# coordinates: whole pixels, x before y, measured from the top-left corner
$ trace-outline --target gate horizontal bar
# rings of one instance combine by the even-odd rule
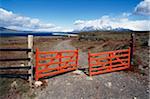
[[[39,63],[38,66],[46,66],[56,64],[61,64],[65,63],[76,62],[76,60],[65,60],[67,61],[57,62],[51,62],[43,64],[44,63]]]
[[[97,60],[97,61],[110,59],[115,58],[128,58],[130,56],[128,54],[124,54],[122,55],[118,56],[120,55],[116,55],[112,57],[106,57],[98,58],[90,57],[91,62],[92,61]]]
[[[40,70],[37,71],[38,74],[44,72],[46,72],[54,70],[58,70],[68,68],[76,68],[78,66],[75,64],[69,64],[71,65],[66,65],[59,67],[52,68],[48,68]]]
[[[37,53],[39,54],[49,54],[62,53],[74,53],[78,51],[76,50],[68,50],[64,51],[49,51],[51,52],[47,51],[41,51]]]
[[[110,66],[111,65],[107,66],[102,66],[98,68],[91,68],[91,70],[101,70],[110,68],[123,67],[128,67],[128,64],[116,64],[118,65],[114,65]]]
[[[118,50],[105,52],[93,53],[89,53],[90,56],[97,56],[105,54],[118,53],[125,52],[129,52],[129,49],[126,49],[122,50]]]
[[[66,69],[62,69],[61,71],[57,71],[52,73],[50,72],[51,73],[42,74],[38,74],[38,77],[37,75],[38,79],[43,77],[50,76],[58,75],[59,74],[71,71],[76,70],[76,68],[68,68]]]
[[[68,56],[59,56],[55,57],[57,56],[53,57],[49,57],[43,58],[37,58],[40,60],[47,60],[52,59],[65,58],[69,58],[77,56],[76,54],[74,55],[70,56],[72,55]]]
[[[107,69],[102,71],[95,72],[91,72],[91,75],[96,75],[105,73],[118,71],[121,70],[128,69],[128,66],[124,66],[126,67],[122,67],[111,69],[112,70]]]

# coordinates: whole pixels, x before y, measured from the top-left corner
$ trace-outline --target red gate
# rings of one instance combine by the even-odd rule
[[[78,50],[74,50],[60,51],[54,51],[46,52],[42,51],[42,52],[37,49],[36,50],[36,63],[35,76],[35,80],[39,80],[41,78],[45,77],[52,76],[63,73],[74,70],[76,70],[78,65]]]
[[[130,64],[130,47],[129,49],[121,50],[110,51],[106,52],[94,53],[88,53],[89,69],[89,75],[91,76],[104,73],[110,72],[114,71],[121,70],[129,68]]]

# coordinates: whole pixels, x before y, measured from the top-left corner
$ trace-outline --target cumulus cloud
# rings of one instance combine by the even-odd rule
[[[150,0],[143,0],[145,1],[141,1],[135,8],[135,13],[137,14],[146,15],[150,15]]]
[[[89,21],[79,20],[75,21],[74,24],[76,27],[75,31],[84,31],[88,30],[86,31],[91,30],[109,30],[119,28],[129,29],[133,30],[137,30],[141,31],[146,30],[150,31],[150,21],[148,20],[130,20],[126,17],[118,18],[114,18],[107,16],[102,16],[101,18],[94,20],[87,20]]]
[[[118,17],[114,18],[109,16],[102,16],[101,18],[93,20],[77,20],[74,22],[75,28],[71,29],[66,29],[59,26],[53,25],[55,24],[47,23],[42,23],[39,19],[35,18],[32,18],[15,14],[13,12],[5,10],[6,9],[0,8],[0,27],[6,27],[11,29],[20,30],[38,31],[45,31],[57,32],[55,31],[63,32],[80,31],[87,30],[85,31],[92,30],[109,30],[117,28],[122,28],[134,30],[140,30],[138,31],[146,30],[150,31],[150,21],[148,20],[129,20],[128,17],[131,16],[131,13],[124,13],[123,12],[122,17],[116,18]]]
[[[71,31],[67,29],[63,29],[62,27],[57,26],[53,24],[47,23],[42,23],[39,19],[35,18],[32,18],[19,15],[13,13],[13,12],[5,10],[6,9],[0,8],[0,27],[6,27],[12,29],[23,30],[38,31]]]

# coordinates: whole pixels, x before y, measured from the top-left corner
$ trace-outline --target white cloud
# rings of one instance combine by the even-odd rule
[[[128,17],[132,15],[133,14],[129,13],[123,12],[125,13],[122,13],[123,18],[124,17]]]
[[[5,10],[6,9],[0,8],[0,27],[6,27],[12,29],[23,30],[38,31],[71,31],[67,29],[63,29],[62,27],[57,26],[53,24],[47,23],[42,23],[39,19],[27,17],[15,14],[13,12]]]
[[[150,32],[150,21],[148,20],[130,20],[126,17],[127,18],[122,17],[124,18],[112,18],[108,16],[103,16],[99,19],[93,20],[83,21],[85,20],[78,20],[74,22],[74,24],[76,27],[75,31],[78,31],[83,30],[81,31],[88,30],[109,30],[117,28],[122,28],[126,29],[137,30],[141,31],[144,30],[149,30]]]
[[[135,8],[135,13],[137,14],[146,15],[150,15],[150,0],[143,0],[145,1],[141,1]]]
[[[124,13],[118,18],[113,18],[109,16],[102,16],[101,18],[93,20],[78,20],[74,22],[75,28],[73,29],[66,29],[59,26],[53,25],[55,24],[46,23],[42,23],[39,19],[27,17],[15,14],[13,12],[5,10],[5,9],[0,8],[0,27],[6,27],[12,29],[21,30],[38,31],[54,31],[65,32],[69,32],[79,30],[77,31],[84,30],[101,30],[101,29],[105,30],[109,30],[117,28],[122,28],[134,30],[149,30],[150,32],[150,21],[148,20],[129,20],[128,17],[129,15],[130,17],[131,13]]]

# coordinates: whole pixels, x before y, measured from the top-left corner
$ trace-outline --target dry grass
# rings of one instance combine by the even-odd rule
[[[129,46],[130,37],[130,33],[119,33],[103,32],[84,32],[79,34],[79,38],[72,41],[72,45],[73,45],[78,48],[85,52],[87,52],[89,50],[92,52],[109,51],[112,50],[121,49],[128,48]]]
[[[87,51],[94,52],[109,51],[113,50],[124,49],[128,48],[129,46],[129,41],[113,41],[115,40],[111,41],[113,40],[103,41],[104,40],[100,41],[85,41],[87,40],[80,41],[76,39],[77,40],[72,40],[72,45],[76,47],[77,48],[78,48],[84,52],[89,52]]]

